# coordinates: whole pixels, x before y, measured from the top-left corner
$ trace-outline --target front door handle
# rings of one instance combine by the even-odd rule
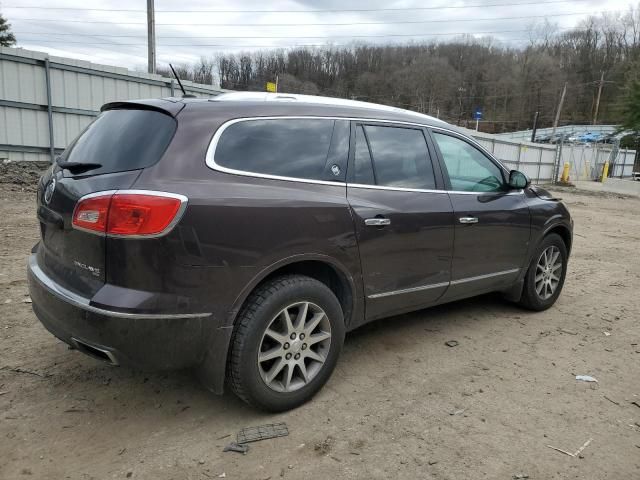
[[[460,216],[459,221],[461,224],[473,224],[478,223],[478,218],[476,217],[461,217]]]
[[[384,218],[367,218],[369,219],[365,219],[365,225],[370,226],[386,226],[391,224],[391,223],[390,219]]]

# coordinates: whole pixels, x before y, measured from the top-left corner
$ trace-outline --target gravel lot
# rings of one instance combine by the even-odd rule
[[[102,479],[106,478],[203,479],[223,477],[230,479],[327,478],[542,479],[640,479],[640,198],[560,190],[576,221],[576,237],[564,291],[555,307],[541,314],[523,311],[493,295],[379,321],[348,335],[343,356],[330,382],[312,402],[287,414],[267,415],[251,410],[229,393],[217,398],[204,391],[190,373],[151,374],[110,367],[67,349],[38,323],[28,302],[24,264],[38,236],[33,191],[22,185],[0,184],[0,478]],[[221,451],[242,427],[286,421],[291,435],[252,444],[248,455]],[[573,453],[592,438],[580,456],[572,457],[547,447],[548,444]],[[598,384],[575,381],[578,373],[597,377]],[[448,340],[459,341],[458,347],[445,346]]]

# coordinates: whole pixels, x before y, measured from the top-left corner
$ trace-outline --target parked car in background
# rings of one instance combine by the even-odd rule
[[[310,399],[328,380],[338,360],[346,332],[374,320],[490,292],[499,292],[528,309],[541,311],[553,305],[562,290],[572,243],[572,220],[565,206],[545,190],[531,185],[524,173],[507,169],[480,145],[451,125],[430,117],[394,108],[344,100],[281,94],[226,94],[211,100],[177,99],[118,102],[105,105],[100,115],[67,149],[42,178],[38,186],[37,208],[41,237],[29,260],[28,273],[33,309],[45,327],[71,347],[110,364],[159,369],[195,368],[206,387],[219,394],[226,382],[239,397],[257,407],[275,412],[293,408]]]
[[[603,138],[603,134],[596,132],[587,132],[577,137],[578,141],[584,143],[595,143],[599,141]]]
[[[568,133],[558,133],[554,135],[549,137],[549,143],[556,144],[561,143],[565,143],[569,142],[569,138],[571,138],[572,134]]]

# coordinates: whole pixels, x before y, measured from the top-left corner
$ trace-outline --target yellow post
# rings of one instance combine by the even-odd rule
[[[602,174],[601,182],[604,183],[608,175],[609,163],[607,160],[604,164]]]
[[[561,182],[564,183],[568,183],[569,179],[569,177],[570,163],[565,161],[563,171],[561,177]]]

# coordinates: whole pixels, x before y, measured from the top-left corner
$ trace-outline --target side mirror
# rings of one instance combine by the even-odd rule
[[[509,176],[509,187],[515,189],[523,189],[528,187],[531,182],[529,178],[523,173],[519,171],[515,170],[511,170]]]

